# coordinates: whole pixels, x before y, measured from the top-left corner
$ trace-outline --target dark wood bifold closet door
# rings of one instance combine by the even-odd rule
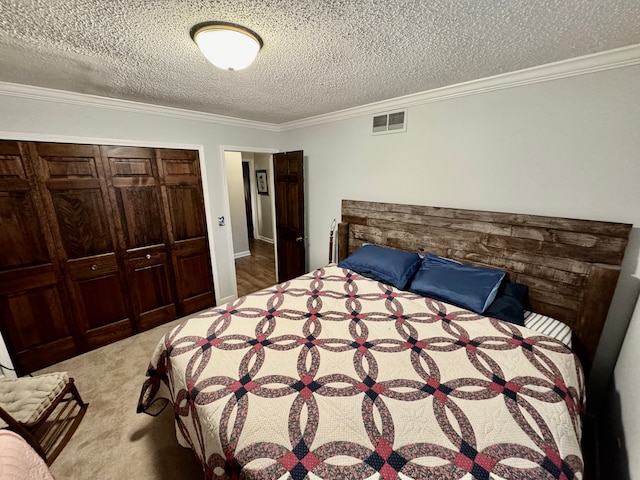
[[[213,283],[198,152],[150,148],[6,141],[0,140],[0,329],[18,374],[25,374],[142,331],[214,305]]]
[[[5,333],[5,340],[20,374],[63,360],[78,353],[79,349],[72,330],[73,324],[69,324],[64,306],[69,304],[65,291],[60,264],[55,261],[55,254],[51,254],[54,245],[49,233],[50,227],[38,213],[42,208],[26,153],[21,150],[17,142],[0,141],[0,325]]]
[[[65,263],[68,290],[80,333],[88,348],[94,348],[131,335],[133,331],[130,303],[126,295],[124,270],[121,266],[122,260],[116,254],[116,237],[113,212],[110,206],[103,167],[98,146],[36,143],[30,145],[32,159],[35,163],[41,192],[48,217],[56,220],[51,229],[59,249],[59,258]]]
[[[101,151],[105,167],[112,203],[117,206],[117,227],[122,250],[126,252],[125,260],[136,320],[139,330],[145,330],[177,318],[177,313],[174,300],[171,268],[167,250],[168,239],[156,164],[154,150],[149,148],[131,147],[102,146]]]
[[[163,201],[168,219],[168,233],[171,258],[176,279],[178,307],[180,316],[188,314],[214,305],[214,297],[210,257],[208,243],[201,178],[198,155],[196,151],[163,149],[156,149]]]

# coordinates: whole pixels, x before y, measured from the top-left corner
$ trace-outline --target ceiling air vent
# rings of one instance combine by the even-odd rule
[[[406,128],[407,110],[396,111],[396,112],[374,115],[372,125],[372,134],[374,135],[392,133],[405,132]]]

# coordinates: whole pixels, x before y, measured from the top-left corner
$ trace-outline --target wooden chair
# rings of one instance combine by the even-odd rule
[[[83,402],[74,383],[73,378],[69,378],[65,371],[31,377],[23,377],[15,379],[0,378],[0,428],[7,428],[22,436],[47,464],[51,465],[75,432],[86,411],[88,404]]]

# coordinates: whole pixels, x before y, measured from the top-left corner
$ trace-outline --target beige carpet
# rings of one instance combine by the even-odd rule
[[[67,371],[73,378],[84,401],[90,404],[86,414],[74,436],[50,468],[58,480],[147,479],[171,480],[180,479],[203,479],[202,469],[191,450],[180,447],[176,442],[172,410],[169,406],[158,418],[136,413],[137,403],[149,361],[156,345],[163,335],[182,320],[177,320],[154,329],[62,362],[34,373],[43,373],[55,371]]]

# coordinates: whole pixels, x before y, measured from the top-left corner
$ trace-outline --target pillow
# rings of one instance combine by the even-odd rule
[[[409,280],[420,266],[421,258],[416,252],[406,252],[371,244],[365,244],[348,257],[342,261],[338,263],[339,267],[352,270],[364,276],[393,286],[399,289],[404,289]]]
[[[495,299],[483,314],[488,317],[491,317],[507,321],[524,327],[524,313],[525,309],[528,305],[528,285],[511,282],[503,282],[499,289]]]
[[[476,313],[482,314],[495,299],[498,289],[506,273],[501,270],[466,265],[444,258],[430,254],[426,254],[418,271],[409,286],[409,290],[415,293],[436,298],[463,307]]]

